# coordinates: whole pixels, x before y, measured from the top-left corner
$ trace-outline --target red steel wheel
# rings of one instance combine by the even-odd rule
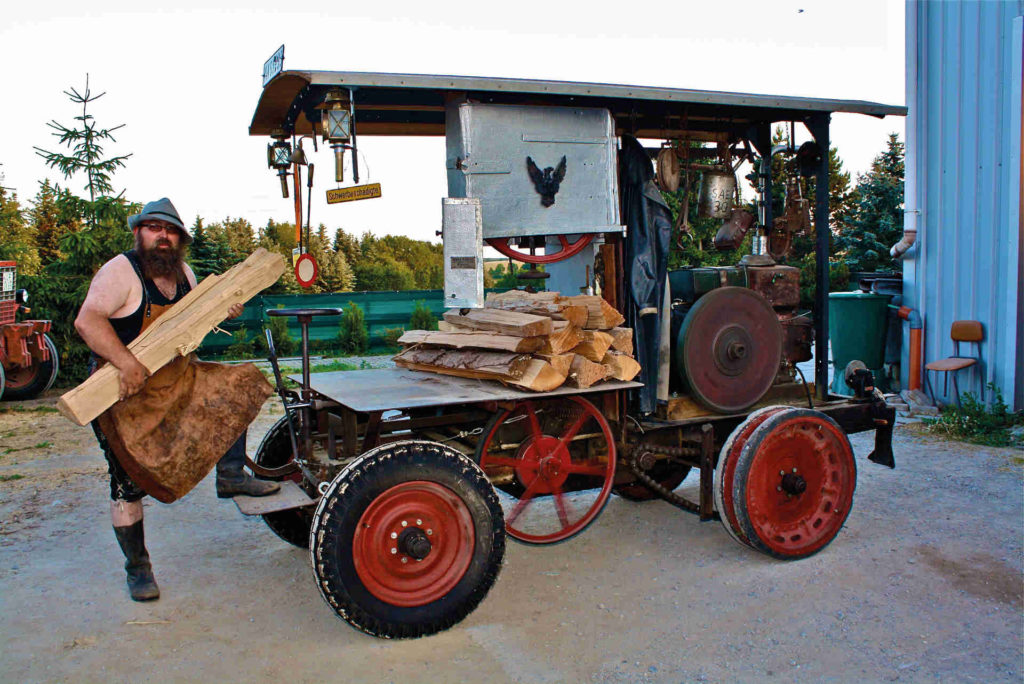
[[[774,414],[794,408],[789,406],[771,406],[754,411],[739,425],[734,430],[727,439],[720,452],[716,469],[713,489],[716,508],[720,515],[721,522],[731,537],[741,544],[749,546],[749,542],[739,525],[734,511],[732,494],[735,469],[740,452],[755,429]]]
[[[363,513],[356,527],[352,550],[355,569],[368,591],[381,600],[393,605],[409,607],[428,604],[445,596],[465,574],[473,555],[473,519],[467,507],[452,491],[437,483],[425,481],[409,481],[390,488],[378,496]]]
[[[559,235],[555,236],[559,241],[561,248],[556,252],[542,255],[537,255],[527,252],[519,251],[512,243],[518,237],[491,238],[485,239],[486,243],[504,255],[517,261],[535,264],[544,264],[557,262],[572,257],[584,249],[593,239],[593,234],[583,234],[574,241],[570,243],[566,235]]]
[[[501,493],[507,534],[518,541],[534,544],[547,544],[563,541],[579,533],[595,520],[608,500],[614,479],[616,450],[610,426],[595,406],[580,396],[546,401],[523,401],[513,409],[497,414],[486,427],[477,449],[477,461]]]
[[[739,526],[753,548],[779,559],[798,559],[813,555],[829,544],[841,529],[851,511],[856,483],[856,467],[853,451],[847,436],[835,421],[823,413],[808,409],[795,409],[774,414],[754,430],[740,451],[733,480],[733,505]]]

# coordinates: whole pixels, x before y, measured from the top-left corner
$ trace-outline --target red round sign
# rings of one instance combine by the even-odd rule
[[[310,253],[306,253],[299,256],[295,264],[294,271],[296,279],[300,286],[308,288],[312,286],[317,279],[319,270],[318,265],[314,257]]]

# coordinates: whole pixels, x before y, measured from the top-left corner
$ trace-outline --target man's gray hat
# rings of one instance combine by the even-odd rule
[[[181,220],[174,206],[167,197],[147,203],[139,214],[130,215],[127,220],[128,226],[132,231],[146,220],[160,220],[172,224],[181,230],[185,244],[191,243],[193,238]]]

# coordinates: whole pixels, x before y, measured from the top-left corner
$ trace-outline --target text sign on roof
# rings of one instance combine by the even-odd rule
[[[264,64],[263,69],[263,87],[278,74],[283,70],[284,48],[283,43]]]

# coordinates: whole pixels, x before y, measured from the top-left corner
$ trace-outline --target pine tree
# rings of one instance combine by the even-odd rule
[[[29,218],[35,232],[35,239],[42,265],[45,265],[62,257],[59,246],[64,235],[79,230],[81,226],[80,212],[76,200],[69,191],[56,188],[48,179],[39,183],[39,188],[29,211]]]
[[[836,247],[851,271],[902,270],[902,262],[889,257],[889,248],[901,238],[903,227],[904,146],[895,132],[888,136],[886,149],[876,156],[868,173],[858,177],[856,191],[856,202],[848,224],[836,238]]]
[[[190,262],[197,279],[201,280],[211,274],[221,274],[236,263],[234,254],[228,244],[227,240],[222,231],[216,231],[205,228],[202,218],[197,215],[192,230],[193,241],[189,248]]]
[[[48,151],[38,147],[34,148],[50,168],[58,168],[67,180],[80,173],[85,173],[89,199],[83,202],[83,208],[91,227],[95,228],[100,221],[113,222],[123,221],[127,214],[123,194],[113,195],[112,175],[131,155],[105,157],[103,144],[107,141],[117,142],[113,133],[124,126],[123,124],[110,128],[97,128],[94,118],[88,111],[88,106],[106,94],[93,95],[89,86],[89,78],[87,73],[85,89],[81,94],[74,88],[64,92],[71,101],[82,106],[82,114],[74,118],[78,127],[72,128],[53,120],[46,124],[55,131],[59,144],[69,148],[70,154]]]

